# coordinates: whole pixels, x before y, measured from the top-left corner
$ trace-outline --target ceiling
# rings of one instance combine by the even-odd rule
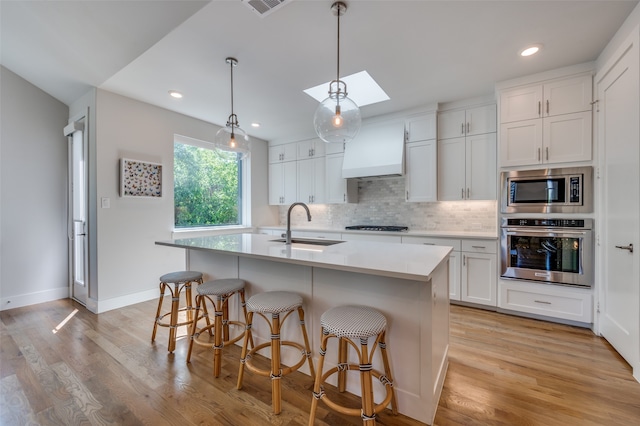
[[[336,77],[336,18],[330,10],[331,0],[288,0],[262,17],[241,0],[192,1],[188,0],[0,1],[1,64],[66,104],[71,104],[93,86],[223,126],[231,112],[228,55],[239,59],[234,72],[234,109],[242,128],[252,136],[266,140],[291,141],[313,136],[313,114],[318,103],[302,91]],[[366,70],[390,96],[390,100],[362,107],[363,118],[419,108],[423,106],[492,94],[495,82],[595,60],[638,1],[390,1],[347,0],[348,12],[341,18],[340,71],[342,76]],[[533,57],[521,58],[517,52],[532,42],[544,45],[542,51]],[[168,90],[178,90],[185,95],[180,101],[169,97]],[[260,128],[249,127],[252,122],[262,123]]]

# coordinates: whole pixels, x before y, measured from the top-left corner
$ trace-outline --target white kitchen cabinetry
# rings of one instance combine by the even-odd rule
[[[579,76],[553,80],[539,84],[503,90],[500,94],[500,163],[501,167],[588,161],[592,160],[592,86],[590,73]]]
[[[285,162],[269,164],[269,204],[274,205],[287,205],[296,201],[297,195],[297,166],[296,161]]]
[[[286,162],[296,160],[297,156],[297,143],[288,143],[290,144],[275,145],[269,146],[269,164]]]
[[[334,154],[325,156],[325,167],[326,173],[325,186],[325,203],[330,204],[356,203],[358,195],[357,181],[352,179],[344,179],[342,176],[342,170],[344,153]],[[329,144],[332,145],[342,145],[340,144]]]
[[[493,104],[460,110],[445,111],[438,114],[438,139],[442,139],[457,138],[463,136],[469,136],[496,132],[496,105]]]
[[[439,140],[437,149],[438,163],[438,200],[443,201],[470,200],[493,200],[497,199],[496,188],[497,171],[496,160],[496,133],[481,134],[450,139]]]
[[[405,145],[405,153],[406,157],[405,164],[406,169],[405,176],[406,202],[430,202],[437,201],[437,143],[435,139],[409,143]]]
[[[466,302],[491,306],[493,307],[497,306],[497,253],[496,242],[487,240],[479,240],[463,239],[462,243],[461,292],[461,301]]]
[[[432,237],[402,236],[402,244],[419,244],[428,245],[449,246],[453,248],[453,250],[450,254],[449,265],[449,296],[450,300],[458,301],[462,298],[460,294],[461,284],[460,276],[461,270],[461,240],[457,239],[453,239]]]
[[[434,112],[426,113],[407,118],[405,122],[405,141],[408,143],[434,139],[437,139],[436,124],[436,113]]]
[[[403,238],[399,235],[393,235],[362,233],[341,233],[341,239],[345,241],[369,241],[374,242],[397,243],[401,243]]]
[[[499,280],[499,294],[498,307],[502,309],[585,323],[591,323],[593,319],[593,298],[591,289],[573,288],[537,283],[519,280]]]
[[[303,202],[310,204],[317,204],[325,202],[325,157],[316,157],[297,161],[297,200]]]
[[[321,157],[325,155],[325,150],[327,144],[318,138],[308,140],[300,141],[296,143],[297,149],[297,159],[300,160],[317,157]]]

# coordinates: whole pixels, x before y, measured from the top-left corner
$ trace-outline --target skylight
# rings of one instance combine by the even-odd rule
[[[356,103],[360,107],[388,100],[391,99],[384,91],[366,71],[363,71],[341,78],[347,86],[348,97]],[[320,102],[328,97],[329,81],[303,91],[307,94]]]

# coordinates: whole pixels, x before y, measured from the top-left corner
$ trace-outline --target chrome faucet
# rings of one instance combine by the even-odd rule
[[[296,206],[302,206],[306,210],[307,216],[309,223],[311,220],[311,216],[310,211],[308,207],[305,203],[299,202],[298,202],[291,204],[291,205],[288,210],[287,217],[287,221],[286,240],[286,244],[289,245],[291,244],[291,231],[290,227],[291,217],[291,213],[292,209]]]

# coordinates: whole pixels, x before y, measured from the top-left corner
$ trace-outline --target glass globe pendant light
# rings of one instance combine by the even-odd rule
[[[314,125],[316,132],[321,139],[328,143],[343,143],[352,140],[357,134],[361,125],[361,115],[359,107],[348,96],[346,83],[340,80],[340,16],[346,12],[347,8],[346,4],[340,1],[338,1],[332,4],[331,9],[337,17],[338,26],[337,35],[337,78],[329,83],[329,95],[318,107],[314,115]]]
[[[226,63],[230,64],[231,74],[231,114],[229,117],[225,127],[221,128],[216,134],[215,139],[215,145],[220,149],[227,151],[237,152],[242,160],[250,155],[250,140],[245,131],[240,128],[236,114],[234,113],[233,92],[233,67],[237,66],[238,60],[229,56],[226,60]]]

